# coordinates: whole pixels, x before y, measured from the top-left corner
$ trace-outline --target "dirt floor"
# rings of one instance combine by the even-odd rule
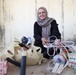
[[[45,62],[47,63],[43,63],[39,65],[31,66],[26,66],[26,75],[57,75],[55,74],[54,74],[50,72],[50,74],[47,70],[46,72],[47,66],[47,65],[49,61]],[[20,68],[10,63],[7,64],[9,65],[7,75],[20,75]],[[76,75],[76,73],[74,73],[74,70],[70,68],[68,68],[66,67],[60,75]]]
[[[48,72],[47,69],[48,67],[47,66],[50,60],[48,60],[48,61],[39,65],[31,66],[26,66],[26,74],[24,75],[57,75],[52,73],[53,72]],[[7,75],[20,75],[20,68],[10,63],[8,63],[8,70]],[[60,75],[76,75],[76,73],[73,72],[75,71],[71,68],[66,67]]]

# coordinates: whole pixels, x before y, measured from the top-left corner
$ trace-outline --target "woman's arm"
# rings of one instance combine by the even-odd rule
[[[55,20],[51,23],[51,36],[56,36],[58,38],[56,39],[61,39],[61,35],[58,28],[58,25]]]
[[[34,37],[36,41],[41,41],[41,37],[42,39],[41,34],[42,36],[41,31],[41,27],[36,23],[38,22],[35,22],[34,27]]]

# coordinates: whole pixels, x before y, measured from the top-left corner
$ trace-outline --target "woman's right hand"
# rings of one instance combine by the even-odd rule
[[[48,41],[46,38],[41,38],[42,44],[45,45]]]

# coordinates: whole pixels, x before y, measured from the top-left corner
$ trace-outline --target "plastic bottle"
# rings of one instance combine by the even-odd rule
[[[68,63],[68,67],[73,68],[75,75],[76,73],[76,63],[70,62]]]

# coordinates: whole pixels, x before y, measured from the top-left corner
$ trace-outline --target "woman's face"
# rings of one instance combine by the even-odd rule
[[[39,9],[38,12],[38,17],[42,20],[46,18],[46,13],[43,9]]]

